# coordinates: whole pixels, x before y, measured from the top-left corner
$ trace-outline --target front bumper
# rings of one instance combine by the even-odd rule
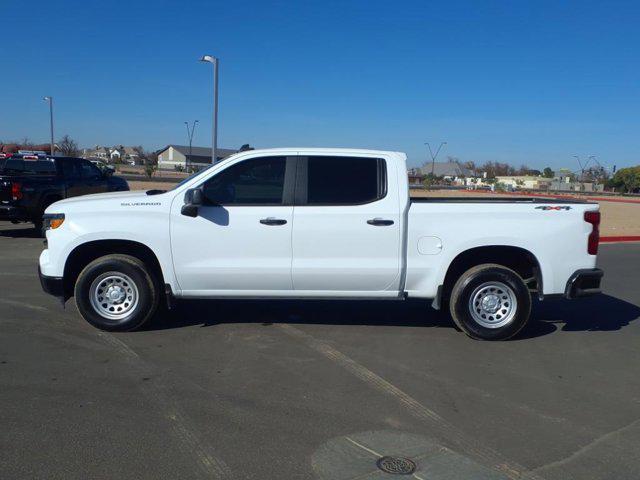
[[[569,299],[593,295],[596,294],[601,293],[600,283],[604,273],[601,269],[595,268],[591,269],[581,269],[576,271],[567,282],[564,296]]]
[[[67,299],[65,295],[63,277],[54,277],[43,275],[41,271],[40,266],[38,266],[38,273],[40,281],[43,291],[58,298],[63,304]]]

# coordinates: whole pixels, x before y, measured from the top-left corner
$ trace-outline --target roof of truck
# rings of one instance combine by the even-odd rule
[[[405,156],[404,152],[365,149],[351,148],[305,147],[288,147],[286,148],[282,147],[280,148],[273,148],[249,150],[240,153],[244,153],[248,152],[255,153],[282,153],[294,151],[302,151],[306,152],[311,151],[321,153],[346,154],[360,154],[383,155],[389,155],[389,154]]]

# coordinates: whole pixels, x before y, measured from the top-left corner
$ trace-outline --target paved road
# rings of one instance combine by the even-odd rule
[[[600,264],[606,271],[603,296],[576,301],[551,300],[534,306],[534,321],[517,340],[499,343],[476,342],[455,331],[446,318],[417,303],[194,302],[181,305],[171,317],[165,316],[144,331],[109,335],[93,329],[79,317],[72,302],[63,310],[41,291],[34,271],[42,240],[30,237],[28,230],[4,224],[0,229],[0,479],[110,479],[114,478],[175,479],[402,478],[377,470],[376,461],[387,454],[413,459],[416,479],[517,478],[523,472],[536,479],[639,479],[640,467],[640,244],[601,246]]]

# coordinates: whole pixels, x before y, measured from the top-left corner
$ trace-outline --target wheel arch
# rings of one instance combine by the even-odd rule
[[[530,251],[521,247],[509,245],[490,245],[471,248],[459,253],[450,263],[439,288],[439,296],[443,299],[448,299],[455,282],[466,270],[480,264],[491,263],[504,266],[513,270],[522,277],[530,291],[541,297],[543,290],[543,278],[541,266],[536,256]]]
[[[92,261],[100,257],[111,254],[125,254],[140,259],[150,270],[153,275],[157,280],[160,286],[164,285],[164,275],[159,261],[152,249],[142,243],[131,240],[95,240],[80,244],[73,249],[67,257],[64,268],[64,291],[66,299],[73,296],[74,287],[77,279],[83,268]]]

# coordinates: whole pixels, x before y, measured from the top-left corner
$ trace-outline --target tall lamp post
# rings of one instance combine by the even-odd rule
[[[49,96],[44,96],[43,100],[48,102],[50,107],[50,155],[53,156],[54,154],[54,137],[53,114],[53,97]]]
[[[217,132],[218,110],[218,84],[219,62],[219,58],[209,55],[204,55],[199,61],[210,63],[213,65],[214,86],[213,87],[213,115],[212,138],[212,163],[215,163],[217,159]]]
[[[196,124],[199,123],[198,120],[194,120],[191,130],[188,122],[184,122],[186,126],[188,135],[189,147],[189,152],[188,157],[186,163],[186,168],[187,172],[189,171],[190,161],[191,163],[192,151],[192,142]]]
[[[435,164],[435,160],[437,157],[442,147],[448,143],[446,142],[441,142],[438,148],[434,154],[430,145],[427,141],[425,144],[428,148],[432,161],[432,169],[431,174],[433,178],[434,176]]]

